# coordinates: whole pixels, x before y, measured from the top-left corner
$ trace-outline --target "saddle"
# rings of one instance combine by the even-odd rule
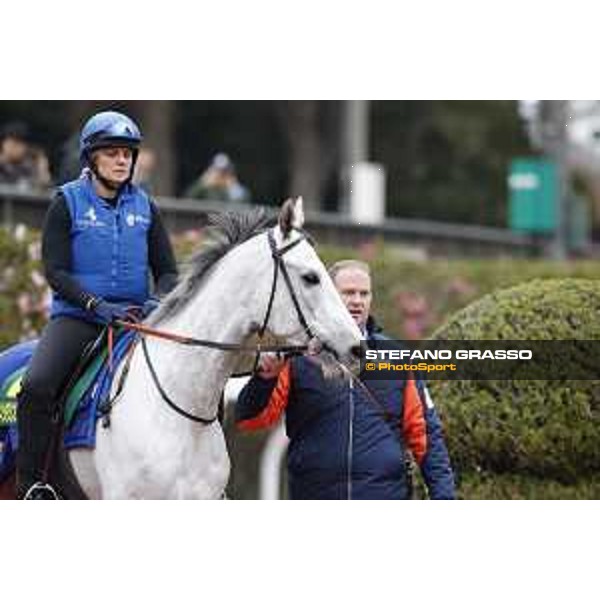
[[[110,410],[111,399],[109,395],[114,377],[122,361],[132,347],[137,334],[133,332],[123,331],[117,332],[110,357],[107,330],[104,330],[100,335],[87,349],[68,380],[61,394],[64,400],[63,421],[63,448],[66,450],[74,448],[93,448],[95,444],[96,423],[100,417],[106,417]],[[37,345],[37,341],[31,341],[11,347],[0,354],[0,484],[14,471],[18,439],[16,414],[17,410],[18,394],[29,363]]]

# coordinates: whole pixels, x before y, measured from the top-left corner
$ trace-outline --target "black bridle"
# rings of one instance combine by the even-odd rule
[[[277,288],[277,284],[279,280],[279,271],[282,274],[293,303],[296,313],[297,318],[305,333],[310,341],[316,338],[305,317],[300,304],[283,257],[287,253],[294,248],[300,243],[305,240],[311,243],[310,239],[303,231],[299,230],[301,235],[293,242],[279,249],[277,247],[273,231],[271,228],[267,233],[274,268],[271,289],[267,306],[263,322],[258,331],[259,340],[264,337],[270,318]],[[299,354],[308,350],[309,344],[289,349],[276,349],[272,351],[290,354]],[[257,373],[256,372],[261,352],[259,349],[256,353],[255,363],[251,374]]]
[[[157,330],[135,323],[119,322],[118,324],[126,328],[138,331],[141,335],[141,343],[145,360],[155,385],[161,397],[172,410],[191,421],[207,425],[213,423],[219,415],[209,418],[201,417],[188,412],[176,404],[168,395],[161,384],[149,354],[145,336],[148,335],[165,339],[185,345],[206,347],[224,351],[255,352],[256,356],[252,372],[236,374],[237,377],[256,374],[261,353],[266,352],[276,352],[291,355],[305,353],[311,346],[311,342],[318,339],[312,330],[304,315],[283,257],[304,240],[312,245],[312,241],[306,232],[300,229],[292,228],[300,233],[299,237],[291,243],[281,248],[277,248],[273,228],[267,231],[268,241],[274,265],[272,284],[266,311],[262,324],[258,330],[259,341],[264,337],[272,311],[280,272],[282,274],[293,303],[298,320],[308,338],[309,343],[301,345],[263,345],[259,343],[251,346],[240,344],[219,342],[188,337]],[[115,396],[102,407],[105,423],[109,423],[109,413],[122,390],[129,365],[129,359],[123,371]],[[328,350],[335,353],[329,346]]]

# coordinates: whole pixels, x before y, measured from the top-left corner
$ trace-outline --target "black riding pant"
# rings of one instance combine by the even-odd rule
[[[18,488],[21,494],[25,493],[30,486],[41,478],[44,469],[45,459],[52,432],[52,419],[56,409],[60,394],[88,344],[97,338],[101,330],[101,326],[68,317],[58,317],[51,320],[43,332],[24,379],[17,407],[18,434],[19,438],[17,461]]]

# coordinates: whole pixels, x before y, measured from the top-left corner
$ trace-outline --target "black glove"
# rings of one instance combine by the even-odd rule
[[[132,317],[125,307],[115,303],[111,303],[104,300],[100,300],[93,309],[95,315],[99,317],[104,324],[109,324],[117,320],[127,321],[131,321]]]

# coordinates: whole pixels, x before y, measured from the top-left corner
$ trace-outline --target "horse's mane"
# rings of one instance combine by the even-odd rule
[[[248,211],[237,213],[230,212],[220,213],[213,212],[208,214],[208,223],[205,232],[207,241],[188,261],[184,276],[176,287],[165,299],[149,320],[150,326],[162,320],[173,316],[186,306],[189,301],[195,296],[203,282],[205,274],[233,248],[262,232],[271,224],[272,219],[264,209],[257,208]]]

